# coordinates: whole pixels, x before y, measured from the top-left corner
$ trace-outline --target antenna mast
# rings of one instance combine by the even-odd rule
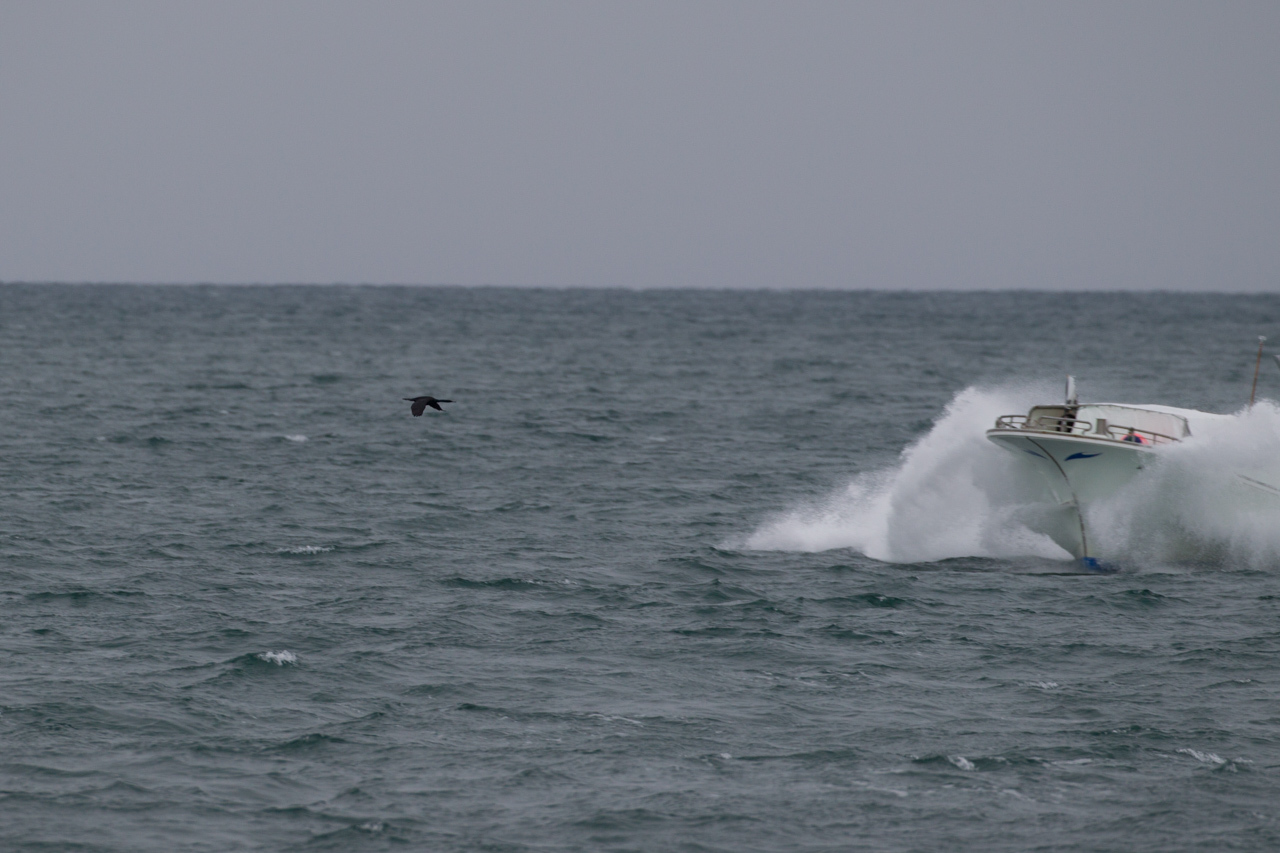
[[[1263,351],[1263,345],[1266,340],[1266,336],[1259,336],[1258,352],[1257,355],[1249,405],[1250,410],[1253,407],[1256,394],[1256,389],[1261,360]]]

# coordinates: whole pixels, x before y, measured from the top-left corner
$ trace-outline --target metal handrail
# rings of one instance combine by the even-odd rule
[[[1057,418],[1046,416],[1039,416],[1032,420],[1028,415],[1004,415],[996,418],[995,429],[1032,431],[1037,433],[1083,435],[1114,441],[1153,445],[1178,442],[1179,439],[1158,432],[1105,422],[1105,432],[1097,432],[1095,422],[1070,418]],[[1127,437],[1135,435],[1141,441],[1132,441]]]
[[[1062,417],[1052,417],[1045,415],[1040,415],[1033,422],[1028,420],[1028,424],[1025,428],[1037,428],[1049,431],[1071,433],[1087,433],[1095,426],[1091,421]]]

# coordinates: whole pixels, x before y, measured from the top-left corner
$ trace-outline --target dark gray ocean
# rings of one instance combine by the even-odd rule
[[[1087,573],[1025,526],[1000,484],[1013,460],[981,436],[996,416],[1059,400],[1064,373],[1076,375],[1083,398],[1238,412],[1248,403],[1258,334],[1280,339],[1280,297],[1149,294],[648,292],[364,287],[5,286],[0,291],[0,843],[4,851],[1203,851],[1280,849],[1280,515],[1222,516],[1184,496],[1222,465],[1214,453],[1252,452],[1280,434],[1280,371],[1265,361],[1250,435],[1189,460],[1164,488],[1132,497],[1107,533],[1114,574]],[[455,401],[415,419],[402,399],[422,393]]]

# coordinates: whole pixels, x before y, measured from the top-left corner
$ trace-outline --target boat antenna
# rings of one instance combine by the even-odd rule
[[[1078,406],[1078,397],[1076,389],[1075,378],[1071,375],[1067,375],[1066,379],[1065,402],[1065,406]]]
[[[1256,390],[1257,382],[1263,350],[1263,346],[1266,340],[1266,336],[1258,336],[1258,350],[1253,380],[1249,405],[1250,410],[1253,407],[1256,394]]]

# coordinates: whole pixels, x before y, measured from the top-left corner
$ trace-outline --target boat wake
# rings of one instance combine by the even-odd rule
[[[1051,506],[1017,457],[995,446],[984,435],[999,415],[1024,409],[1045,395],[1043,388],[968,388],[957,394],[927,434],[905,449],[894,467],[860,475],[838,492],[766,520],[742,543],[747,549],[809,552],[850,548],[876,560],[895,563],[929,562],[961,557],[1070,559],[1070,555],[1043,533]],[[1280,406],[1263,400],[1254,409],[1201,428],[1193,437],[1165,450],[1142,475],[1107,499],[1089,507],[1087,516],[1099,554],[1124,566],[1185,561],[1280,566]]]

